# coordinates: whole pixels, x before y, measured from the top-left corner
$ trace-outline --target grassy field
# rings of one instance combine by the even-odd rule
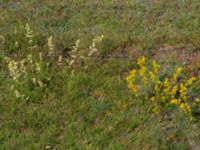
[[[193,109],[193,98],[200,98],[200,0],[194,0],[165,0],[159,1],[153,0],[57,0],[0,0],[0,150],[41,150],[45,149],[60,150],[160,150],[200,150],[200,103],[196,101]],[[177,67],[184,67],[184,72],[175,84],[179,85],[182,80],[187,80],[191,77],[196,77],[195,81],[188,90],[188,97],[192,110],[191,114],[195,119],[191,121],[185,111],[167,104],[157,116],[152,111],[154,106],[147,100],[152,93],[147,91],[138,97],[129,88],[126,79],[132,69],[138,69],[137,59],[144,55],[149,69],[152,60],[156,60],[160,66],[159,79],[164,82],[164,78],[173,74]],[[177,92],[176,96],[182,95]]]

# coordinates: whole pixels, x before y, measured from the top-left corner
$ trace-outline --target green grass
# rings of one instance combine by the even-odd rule
[[[130,69],[135,65],[137,56],[144,53],[150,59],[155,56],[163,65],[171,65],[172,68],[178,65],[185,65],[187,71],[198,73],[199,65],[198,67],[199,60],[195,61],[195,65],[185,63],[191,54],[187,54],[178,61],[179,53],[157,53],[158,48],[171,46],[184,47],[189,45],[188,53],[196,54],[199,50],[200,32],[200,22],[199,18],[200,10],[200,2],[196,0],[181,2],[178,3],[166,0],[149,4],[148,1],[124,0],[115,1],[107,0],[98,1],[90,0],[58,0],[55,2],[52,0],[45,0],[41,1],[37,0],[21,0],[17,1],[5,0],[0,0],[0,34],[6,39],[4,44],[0,37],[0,150],[6,150],[25,149],[29,150],[47,149],[62,150],[66,149],[73,150],[95,150],[99,149],[118,150],[130,149],[137,150],[161,149],[166,150],[180,150],[199,149],[200,141],[200,121],[198,120],[194,123],[190,123],[181,112],[175,111],[172,116],[169,116],[159,119],[151,114],[149,109],[149,105],[145,103],[143,99],[136,99],[128,89],[125,77]],[[105,38],[99,48],[102,56],[95,61],[88,62],[87,71],[80,67],[76,70],[74,75],[69,73],[67,68],[55,74],[55,78],[48,86],[45,97],[42,97],[38,103],[16,100],[9,89],[10,78],[3,60],[4,55],[14,57],[16,53],[22,58],[30,53],[24,40],[24,32],[23,28],[26,23],[30,24],[36,34],[35,41],[39,46],[38,51],[46,52],[48,49],[46,43],[48,36],[53,35],[55,42],[55,46],[58,53],[64,54],[71,49],[77,39],[81,41],[80,48],[85,51],[91,43],[92,39],[98,35],[105,35]],[[116,55],[121,56],[123,51],[129,56],[129,50],[133,50],[133,58],[112,58]],[[14,41],[17,39],[21,45],[19,49],[14,48]],[[200,83],[199,80],[195,84],[197,96],[199,96],[199,87]],[[18,34],[14,33],[14,29],[18,29]],[[194,52],[192,48],[198,49]]]
[[[6,2],[2,2],[0,9],[1,14],[0,19],[0,30],[7,33],[12,32],[15,27],[22,23],[29,23],[33,26],[35,30],[46,35],[53,34],[59,42],[57,43],[65,48],[70,46],[75,40],[80,39],[87,45],[89,40],[95,36],[101,34],[103,34],[107,36],[110,42],[109,46],[105,47],[105,51],[113,51],[116,47],[131,46],[138,49],[151,49],[165,45],[191,44],[195,47],[199,45],[199,24],[200,2],[197,0],[188,1],[176,3],[176,1],[172,2],[167,0],[160,2],[153,2],[149,4],[147,0],[142,2],[129,0],[127,1],[111,1],[107,0],[99,2],[90,0],[82,1],[70,1],[60,0],[55,3],[52,1],[40,1],[34,0],[26,1],[20,0],[22,1],[11,2],[13,1]]]

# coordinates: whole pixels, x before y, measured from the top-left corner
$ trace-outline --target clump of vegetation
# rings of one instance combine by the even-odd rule
[[[14,94],[17,99],[35,102],[40,100],[41,98],[45,96],[45,93],[48,89],[48,84],[51,82],[52,78],[56,78],[58,73],[62,71],[57,69],[68,69],[74,72],[77,68],[81,66],[86,68],[89,63],[91,63],[91,57],[95,58],[94,57],[99,51],[97,46],[103,39],[103,35],[95,37],[92,42],[91,46],[88,49],[88,51],[83,50],[79,50],[79,46],[80,40],[77,40],[75,44],[69,54],[71,55],[64,59],[62,55],[56,56],[55,53],[55,46],[53,41],[53,37],[51,36],[47,39],[47,43],[48,51],[46,55],[44,52],[37,52],[36,49],[38,47],[37,44],[34,44],[34,33],[31,29],[30,25],[26,23],[25,28],[25,39],[22,41],[27,41],[28,50],[27,51],[27,56],[21,58],[16,55],[15,58],[9,57],[4,57],[5,62],[7,66],[8,71],[11,78],[10,85],[10,92]],[[19,42],[15,40],[15,47],[18,48]],[[17,33],[17,29],[15,32]],[[57,59],[57,61],[54,60]]]
[[[190,93],[190,89],[193,84],[193,82],[197,80],[197,78],[193,76],[193,77],[188,78],[184,76],[182,67],[178,67],[174,72],[172,75],[168,75],[163,77],[162,72],[161,68],[160,70],[160,65],[154,60],[152,61],[151,66],[148,65],[144,56],[143,56],[137,60],[138,67],[137,69],[133,69],[130,73],[126,78],[128,82],[129,87],[134,93],[137,98],[139,96],[146,101],[151,104],[152,111],[157,115],[161,114],[165,111],[166,107],[175,106],[179,109],[183,110],[188,116],[191,121],[193,120],[192,111],[192,107],[196,105],[197,102],[198,104],[199,98],[197,97],[191,97]]]
[[[199,26],[200,0],[174,1],[164,0],[160,1],[116,0],[105,0],[101,1],[87,0],[59,0],[55,1],[51,0],[42,1],[38,0],[0,0],[0,137],[0,149],[4,150],[21,149],[67,149],[72,150],[76,149],[101,150],[122,150],[131,149],[151,150],[173,149],[177,150],[200,149],[200,82],[199,78],[200,58],[199,48],[200,30]],[[125,78],[127,71],[133,68],[128,77],[130,91]],[[137,65],[137,59],[143,55],[147,56],[139,59]]]
[[[37,53],[37,45],[34,41],[34,33],[31,29],[30,25],[26,23],[25,28],[25,35],[23,41],[28,41],[26,42],[27,46],[27,56],[20,56],[16,54],[12,57],[4,57],[5,62],[7,65],[8,72],[10,77],[11,77],[11,81],[9,83],[10,90],[10,94],[14,94],[14,95],[17,99],[35,102],[45,96],[45,91],[47,90],[48,86],[49,83],[54,75],[54,71],[55,67],[50,64],[50,62],[47,62],[42,52]],[[48,43],[50,53],[53,49],[53,44],[49,43]],[[23,44],[15,40],[15,47],[18,48],[19,44]],[[17,33],[17,29],[15,32]]]

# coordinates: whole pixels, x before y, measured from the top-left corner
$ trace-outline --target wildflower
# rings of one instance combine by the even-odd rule
[[[29,40],[29,43],[32,44],[33,42],[34,33],[33,32],[31,29],[29,24],[27,23],[25,27],[26,31],[26,36]]]
[[[179,109],[186,110],[191,107],[189,105],[185,103],[181,103],[179,107],[181,108]]]
[[[139,95],[139,89],[144,90],[148,92],[150,92],[145,95],[150,101],[152,106],[152,110],[154,114],[158,115],[160,111],[160,107],[164,107],[160,104],[171,104],[176,106],[180,109],[185,111],[188,116],[190,120],[193,120],[192,111],[192,109],[188,102],[188,95],[187,88],[197,79],[196,77],[192,77],[186,81],[184,78],[180,78],[179,82],[176,81],[181,74],[183,73],[183,69],[182,67],[178,67],[173,75],[169,78],[167,77],[163,79],[165,80],[160,80],[158,75],[160,66],[154,60],[152,63],[153,69],[148,72],[146,64],[146,58],[143,56],[137,60],[137,64],[139,65],[139,69],[137,70],[132,70],[129,75],[126,79],[128,81],[129,87],[129,88],[133,90],[135,94]],[[200,103],[200,99],[196,98],[193,102],[195,104]],[[137,75],[141,76],[141,80],[140,80],[136,82],[135,81]],[[147,84],[150,83],[150,86],[143,86]],[[153,97],[149,97],[149,95],[153,95],[151,94],[155,95]],[[163,103],[158,103],[161,102]]]
[[[176,71],[177,74],[181,74],[183,72],[183,68],[182,67],[178,67]]]
[[[172,89],[171,94],[173,98],[176,96],[178,90],[178,86],[176,84]]]
[[[72,51],[74,54],[77,50],[79,46],[80,40],[78,39],[75,44],[76,45],[72,47]]]
[[[178,105],[180,104],[180,100],[178,99],[172,99],[170,102],[171,104]]]
[[[143,68],[142,66],[139,72],[140,76],[143,76],[141,77],[145,76],[147,69],[144,65]]]
[[[39,63],[35,63],[35,69],[38,73],[39,72],[41,71],[41,67]]]
[[[149,75],[151,79],[154,83],[157,81],[157,77],[156,76],[153,72],[149,72]]]
[[[155,96],[154,96],[149,99],[153,102],[155,101]]]
[[[144,66],[146,62],[146,58],[143,56],[137,60],[137,64],[141,67]]]
[[[159,109],[157,105],[155,105],[152,111],[153,111],[154,114],[157,115],[159,114]]]
[[[192,121],[193,120],[192,111],[191,107],[187,104],[185,103],[181,103],[183,104],[180,104],[179,108],[188,113],[189,119]]]
[[[39,60],[42,61],[43,59],[41,51],[39,54]]]
[[[22,97],[21,96],[21,95],[18,90],[15,90],[15,92],[16,98]]]
[[[161,99],[162,102],[165,102],[166,101],[166,97],[164,96],[162,96]]]
[[[138,85],[134,85],[136,84],[134,83],[137,71],[134,69],[130,72],[130,75],[126,77],[126,79],[128,82],[129,88],[134,92],[136,96],[138,96],[139,88],[139,86]]]
[[[53,37],[51,35],[48,39],[48,44],[49,50],[48,55],[51,56],[54,54],[54,50]]]
[[[165,94],[169,94],[170,87],[170,83],[168,78],[165,78],[164,83],[164,89],[163,90]]]
[[[32,55],[28,55],[27,58],[27,60],[31,63],[29,64],[33,64],[33,60]]]
[[[26,36],[27,38],[31,38],[35,35],[33,35],[33,31],[31,29],[29,24],[27,23],[25,27],[26,31]]]
[[[197,80],[197,78],[195,77],[191,77],[191,78],[187,80],[186,85],[187,86],[193,85],[192,84],[193,82]]]
[[[173,80],[176,81],[180,74],[183,72],[183,68],[182,67],[178,67],[176,70],[176,71],[173,76]]]
[[[133,81],[136,75],[136,70],[134,68],[130,73],[130,75],[126,77],[126,79],[129,83],[132,79]]]
[[[128,80],[129,88],[133,88],[133,83],[135,79],[136,74],[136,70],[132,70],[130,73],[130,75],[126,77],[127,82]]]
[[[146,74],[147,68],[144,66],[143,65],[139,71],[140,76],[141,76],[143,81],[146,86],[147,83],[147,79]]]
[[[186,85],[185,87],[183,83],[181,83],[180,86],[180,97],[184,99],[188,98],[186,97],[187,93],[187,90]]]
[[[88,55],[89,57],[93,55],[94,53],[98,52],[98,50],[96,46],[96,42],[97,43],[101,42],[104,37],[103,35],[99,36],[98,35],[95,39],[94,37],[92,44],[89,48],[90,51],[89,51]]]
[[[157,75],[158,71],[158,70],[160,66],[157,64],[155,60],[152,62],[152,63],[154,71]]]
[[[75,60],[71,60],[69,63],[69,66],[72,66],[75,62]]]
[[[44,87],[42,86],[44,85],[42,81],[38,80],[37,82],[40,87]]]
[[[15,81],[19,79],[20,75],[20,73],[18,67],[18,62],[14,61],[15,60],[10,60],[8,63],[8,68],[10,75],[13,79],[14,81],[15,79]]]
[[[58,63],[60,67],[62,65],[62,61],[63,59],[62,55],[59,55],[58,59]]]

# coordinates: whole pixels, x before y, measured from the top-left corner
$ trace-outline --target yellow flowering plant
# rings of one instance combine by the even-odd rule
[[[126,78],[129,87],[136,97],[140,97],[141,99],[145,99],[145,100],[152,105],[150,105],[153,113],[157,115],[161,114],[165,111],[167,111],[167,107],[176,108],[181,110],[185,112],[188,116],[190,120],[193,120],[194,118],[192,114],[192,107],[194,103],[198,103],[194,100],[198,101],[198,98],[193,98],[189,95],[189,90],[192,85],[197,79],[197,77],[193,77],[189,78],[189,79],[183,76],[183,71],[184,71],[182,67],[178,67],[174,72],[172,75],[167,75],[169,76],[162,77],[162,72],[160,68],[160,65],[154,60],[150,63],[150,67],[147,62],[145,57],[143,56],[137,60],[137,64],[138,66],[137,68],[132,70]]]

